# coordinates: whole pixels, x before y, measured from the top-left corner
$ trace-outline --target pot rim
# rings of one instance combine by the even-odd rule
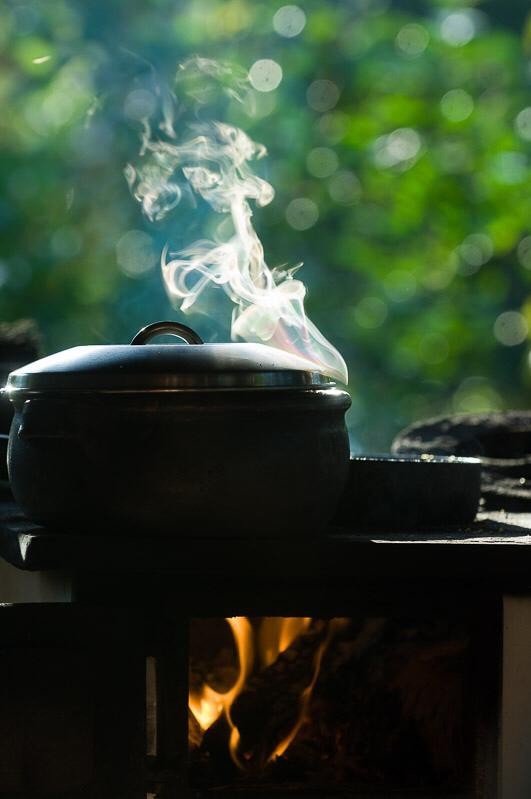
[[[226,375],[223,384],[218,381],[211,383],[207,374],[202,384],[198,382],[195,375],[188,385],[181,382],[175,385],[169,384],[162,375],[160,385],[154,385],[150,379],[151,386],[139,387],[136,381],[116,387],[107,387],[104,383],[90,387],[63,386],[35,387],[28,385],[6,385],[0,391],[8,400],[15,401],[21,398],[61,396],[67,397],[90,396],[123,395],[133,396],[174,394],[237,393],[273,393],[304,392],[327,393],[331,391],[343,393],[347,393],[343,387],[319,374],[309,375],[307,381],[299,380],[298,376],[291,381],[283,375],[281,380],[276,373],[269,375],[267,373],[257,376],[250,375],[244,380],[239,376],[234,377],[234,383],[231,375]]]
[[[318,372],[299,372],[291,370],[243,372],[222,371],[198,373],[154,373],[143,375],[125,373],[81,375],[75,372],[52,376],[18,370],[9,375],[4,391],[7,398],[28,394],[69,393],[89,393],[93,394],[116,393],[150,393],[200,391],[309,389],[335,388],[336,384],[332,379]]]

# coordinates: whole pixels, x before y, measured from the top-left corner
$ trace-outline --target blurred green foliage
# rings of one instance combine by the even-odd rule
[[[159,253],[167,238],[177,247],[204,233],[202,221],[179,209],[168,223],[150,226],[129,193],[122,171],[138,150],[139,106],[148,102],[155,78],[170,82],[179,62],[193,54],[234,62],[247,70],[264,58],[281,66],[282,79],[275,90],[256,81],[255,104],[231,109],[232,120],[269,148],[262,169],[277,191],[273,204],[254,215],[270,265],[305,261],[300,275],[308,287],[308,313],[345,356],[351,373],[353,447],[384,450],[396,431],[414,419],[439,413],[526,407],[530,381],[528,332],[531,328],[531,205],[529,156],[531,144],[531,25],[519,0],[479,5],[461,2],[361,0],[298,0],[298,6],[242,0],[140,1],[23,0],[0,5],[0,178],[0,320],[34,317],[42,328],[47,352],[80,343],[127,342],[139,326],[160,317],[180,317],[168,305],[158,267]],[[229,318],[212,322],[201,317],[187,320],[211,338],[227,337]]]

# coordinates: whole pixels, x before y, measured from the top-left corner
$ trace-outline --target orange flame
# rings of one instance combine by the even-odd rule
[[[286,650],[296,638],[310,626],[311,621],[311,617],[266,617],[262,620],[258,636],[258,650],[262,668],[266,668],[270,665],[275,662],[279,654]]]
[[[245,765],[238,756],[238,747],[240,740],[240,733],[231,718],[231,707],[245,686],[254,666],[256,649],[261,670],[267,668],[291,645],[296,638],[308,629],[312,621],[311,617],[264,617],[256,633],[247,617],[226,618],[234,637],[238,659],[238,678],[230,690],[224,693],[217,692],[205,683],[199,691],[189,693],[189,707],[203,730],[207,730],[224,713],[230,728],[229,748],[232,759],[240,769],[244,769]],[[284,754],[293,741],[308,718],[309,705],[320,671],[323,657],[334,635],[346,623],[345,619],[333,619],[328,624],[325,638],[320,644],[314,656],[312,676],[310,682],[301,693],[297,719],[289,733],[276,747],[267,760],[271,761]]]
[[[231,730],[230,741],[230,748],[231,754],[237,765],[241,766],[236,757],[236,752],[239,739],[239,734],[230,717],[230,709],[235,699],[241,692],[252,670],[254,662],[253,631],[249,620],[245,617],[234,617],[226,619],[231,628],[237,649],[239,664],[239,673],[237,681],[229,691],[222,693],[216,691],[206,684],[198,692],[189,692],[189,707],[203,730],[207,730],[224,712]]]
[[[308,719],[308,711],[312,694],[320,672],[323,657],[333,637],[349,620],[337,618],[330,621],[328,627],[326,636],[318,648],[314,658],[314,668],[312,678],[310,683],[303,691],[301,695],[299,716],[294,726],[290,732],[280,744],[278,744],[273,753],[269,758],[269,762],[278,757],[283,755],[294,740],[298,734],[301,728]]]

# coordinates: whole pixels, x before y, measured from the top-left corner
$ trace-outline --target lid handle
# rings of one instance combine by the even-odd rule
[[[133,345],[138,345],[145,344],[157,335],[168,334],[174,335],[182,339],[189,344],[202,344],[204,343],[200,336],[191,328],[178,322],[170,321],[159,321],[150,324],[142,328],[134,337],[130,343]]]

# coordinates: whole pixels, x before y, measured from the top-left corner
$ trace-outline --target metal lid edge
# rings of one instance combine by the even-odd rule
[[[98,375],[81,375],[74,373],[49,376],[41,373],[13,373],[9,376],[5,389],[7,396],[29,392],[59,392],[88,391],[92,393],[113,391],[144,392],[148,391],[211,390],[220,390],[230,388],[252,389],[281,388],[297,389],[333,387],[337,384],[333,379],[319,372],[286,371],[227,372],[158,374],[140,375],[121,373]]]

